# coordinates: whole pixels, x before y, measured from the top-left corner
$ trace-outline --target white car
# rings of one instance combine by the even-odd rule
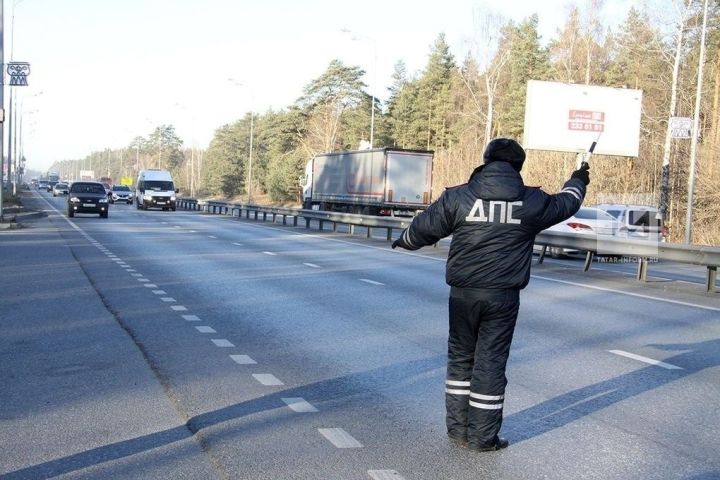
[[[565,220],[547,229],[547,231],[552,231],[583,234],[594,236],[600,241],[605,238],[613,238],[617,235],[621,225],[617,219],[605,211],[598,208],[590,207],[581,207],[576,214]],[[550,247],[549,252],[553,258],[561,257],[571,253],[577,253],[577,251],[555,247]],[[598,251],[602,250],[599,246]]]
[[[667,229],[664,225],[661,219],[657,208],[652,206],[642,205],[614,204],[599,204],[598,208],[608,213],[617,219],[620,225],[616,235],[622,238],[658,241],[664,241],[667,235]]]

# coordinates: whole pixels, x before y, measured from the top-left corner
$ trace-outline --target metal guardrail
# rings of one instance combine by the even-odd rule
[[[720,265],[720,248],[707,246],[678,244],[641,240],[630,240],[619,238],[598,239],[587,235],[549,231],[544,231],[537,235],[535,244],[543,247],[538,263],[543,262],[547,249],[553,247],[587,252],[583,270],[589,270],[594,257],[599,254],[621,257],[632,257],[638,260],[637,280],[647,281],[648,265],[652,259],[706,266],[707,270],[706,293],[716,293],[717,270]],[[367,228],[367,238],[371,237],[373,229],[386,229],[388,241],[392,240],[393,230],[403,230],[411,224],[411,218],[382,217],[336,212],[330,212],[292,208],[272,207],[251,204],[231,203],[219,201],[178,198],[177,206],[183,209],[216,214],[228,215],[266,221],[270,215],[275,224],[279,215],[282,219],[282,224],[286,225],[291,217],[293,226],[297,227],[300,218],[304,220],[305,228],[310,228],[312,220],[318,222],[320,230],[324,230],[325,223],[331,223],[333,231],[337,231],[337,225],[348,224],[351,235],[355,233],[355,227],[359,226]]]

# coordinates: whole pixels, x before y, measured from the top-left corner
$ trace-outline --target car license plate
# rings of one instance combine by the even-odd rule
[[[165,205],[165,202],[157,202],[158,205]]]
[[[95,207],[95,204],[89,203],[82,203],[83,207]]]

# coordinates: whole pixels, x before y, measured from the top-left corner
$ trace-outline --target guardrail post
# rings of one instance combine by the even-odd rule
[[[332,222],[333,227],[332,230],[333,232],[337,232],[337,228],[338,224],[337,222]]]
[[[586,254],[585,262],[584,264],[583,271],[586,272],[589,270],[593,260],[594,256],[594,252],[592,251],[587,251]]]
[[[296,227],[297,227],[298,220],[298,216],[296,215],[294,215],[293,218],[293,226]]]
[[[351,225],[353,224],[349,225],[349,235],[354,235],[355,229],[355,225]]]
[[[254,210],[254,220],[258,221],[258,215],[259,211],[258,210]]]
[[[548,246],[547,245],[543,245],[540,255],[538,259],[538,264],[542,264],[544,261],[544,260]]]
[[[392,239],[392,228],[387,228],[387,238],[386,236],[387,241],[391,241]]]
[[[263,221],[264,223],[267,219],[267,212],[262,212]]]
[[[319,230],[322,231],[323,231],[324,227],[324,222],[323,220],[319,220]]]
[[[707,266],[707,293],[715,293],[715,286],[717,279],[717,266]]]
[[[306,217],[305,216],[306,227],[304,228],[309,229],[310,227],[310,218]]]
[[[372,236],[371,231],[371,227],[367,226],[369,227],[367,227],[366,238],[370,239]]]
[[[647,282],[648,261],[646,257],[639,258],[637,277],[636,277],[638,281]]]

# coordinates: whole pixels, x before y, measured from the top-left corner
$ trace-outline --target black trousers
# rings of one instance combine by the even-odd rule
[[[467,438],[470,446],[482,448],[494,445],[502,423],[504,395],[507,382],[505,371],[519,308],[519,291],[464,288],[452,287],[449,302],[449,329],[446,392],[446,419],[448,435],[455,438]]]

